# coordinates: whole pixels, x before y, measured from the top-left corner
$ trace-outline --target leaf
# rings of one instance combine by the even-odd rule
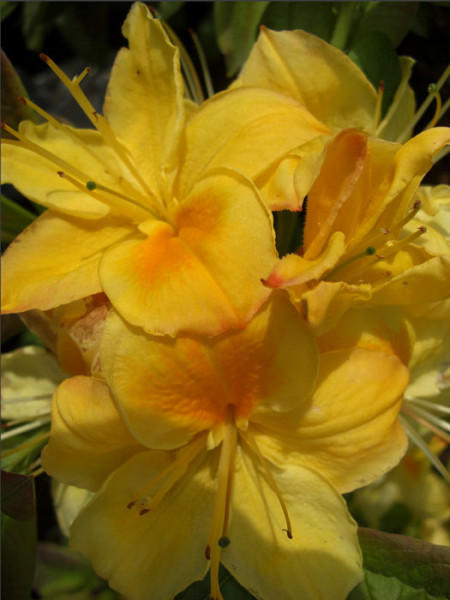
[[[18,480],[10,478],[10,472],[6,477],[2,471],[2,488],[6,483],[8,494],[4,501],[3,496],[6,492],[2,489],[2,513],[1,517],[2,527],[2,600],[30,600],[35,564],[35,557],[37,542],[36,517],[35,508],[34,485],[32,478],[21,476],[15,476],[23,479],[23,485],[18,485]],[[27,518],[16,519],[5,512],[5,503],[11,513],[15,513]]]
[[[26,119],[36,120],[32,110],[22,102],[18,101],[18,97],[28,97],[22,82],[5,53],[1,50],[1,120],[11,126],[16,128],[19,122]],[[2,137],[12,137],[9,133],[2,131]]]
[[[164,1],[158,2],[156,7],[158,16],[161,20],[166,21],[169,19],[181,9],[186,2],[182,1],[170,0],[172,1]]]
[[[234,579],[230,573],[220,564],[219,577],[219,584],[224,600],[254,600],[254,597]],[[208,573],[202,581],[195,582],[182,592],[178,594],[174,600],[209,600],[210,596],[210,578]]]
[[[444,600],[450,595],[450,548],[435,545],[410,537],[386,533],[369,529],[359,528],[359,538],[363,554],[366,577],[364,582],[349,595],[349,600]]]
[[[373,32],[382,32],[387,36],[394,47],[398,46],[410,29],[414,21],[417,12],[418,2],[371,2],[367,4],[367,9],[360,22],[353,41],[355,43]]]
[[[377,90],[381,81],[383,81],[384,89],[382,108],[382,115],[384,115],[393,100],[397,88],[400,83],[402,77],[402,73],[399,59],[388,36],[381,32],[373,32],[356,42],[351,48],[348,55],[362,70]]]
[[[214,20],[217,39],[219,47],[225,56],[227,68],[227,76],[231,77],[237,72],[248,56],[256,38],[258,26],[261,20],[261,18],[269,3],[264,1],[250,1],[246,2],[214,2]]]
[[[2,511],[10,517],[14,519],[25,521],[33,517],[35,507],[34,498],[33,478],[25,475],[8,472],[3,470],[1,472],[1,501]]]
[[[265,12],[261,22],[269,28],[276,30],[286,30],[301,29],[317,36],[329,42],[330,41],[335,18],[333,4],[332,2],[271,2]]]
[[[89,563],[86,559],[64,547],[51,543],[39,543],[37,550],[37,561],[34,588],[39,593],[39,598],[53,600],[119,600],[119,594],[109,589],[106,582],[96,575]]]
[[[1,227],[1,243],[6,244],[10,242],[29,225],[37,216],[2,194],[1,197],[1,209],[2,214]]]
[[[15,9],[19,3],[18,2],[2,1],[0,5],[1,13],[1,22],[3,22],[9,15]]]

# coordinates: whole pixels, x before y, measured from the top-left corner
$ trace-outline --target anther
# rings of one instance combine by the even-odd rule
[[[60,177],[64,177],[65,175],[63,171],[57,171],[57,173]]]
[[[211,558],[211,549],[209,543],[206,547],[205,552],[205,556],[207,560],[210,560]]]
[[[129,510],[131,510],[135,504],[137,502],[135,501],[131,501],[131,502],[127,504],[128,511]]]
[[[218,544],[221,548],[225,548],[229,546],[230,544],[230,540],[227,536],[223,536],[218,540]]]
[[[422,233],[426,233],[427,229],[428,228],[424,226],[420,226],[418,229],[418,231],[420,231]]]
[[[40,53],[39,56],[39,58],[43,61],[47,63],[48,61],[49,63],[50,58],[45,54],[44,53]]]
[[[416,200],[413,205],[413,209],[418,211],[421,206],[421,202],[420,200]]]
[[[293,539],[293,536],[290,530],[286,529],[281,530],[284,531],[285,531],[287,535],[288,539]]]
[[[21,96],[20,95],[17,99],[17,100],[25,105],[27,104],[27,102],[25,98]]]
[[[140,516],[142,516],[151,511],[149,510],[151,509],[142,509],[139,513]]]

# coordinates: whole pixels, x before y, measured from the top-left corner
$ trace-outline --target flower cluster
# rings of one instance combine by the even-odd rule
[[[53,396],[50,439],[42,454],[43,469],[58,480],[93,493],[75,519],[70,533],[72,547],[88,557],[96,571],[130,600],[168,600],[210,571],[211,599],[222,600],[218,571],[221,563],[257,598],[344,599],[363,576],[357,529],[340,494],[365,486],[395,467],[407,450],[407,435],[398,417],[412,366],[444,351],[422,333],[445,322],[450,281],[449,245],[419,187],[436,154],[450,139],[450,129],[435,126],[401,144],[405,121],[398,116],[410,107],[409,87],[402,85],[385,119],[381,119],[382,88],[377,92],[349,57],[319,39],[300,31],[276,32],[263,29],[239,77],[228,89],[197,105],[185,98],[178,48],[171,43],[163,25],[140,3],[133,4],[122,30],[130,45],[120,51],[113,66],[102,116],[93,107],[79,86],[89,70],[71,80],[47,55],[40,56],[66,86],[94,127],[79,130],[57,120],[29,100],[23,100],[46,121],[39,126],[24,120],[17,130],[2,124],[12,137],[2,140],[2,179],[48,209],[10,245],[3,258],[2,312],[19,313],[38,330],[71,377],[60,382]],[[303,237],[292,254],[277,255],[272,211],[305,212]]]

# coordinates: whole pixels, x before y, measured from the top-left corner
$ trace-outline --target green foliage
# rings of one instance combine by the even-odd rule
[[[29,600],[30,596],[34,572],[37,540],[34,486],[33,479],[29,477],[2,471],[1,483],[2,487],[2,512],[1,516],[2,534],[2,599],[7,600]]]
[[[271,2],[263,15],[261,23],[271,29],[278,30],[286,30],[301,29],[313,34],[327,41],[331,39],[335,19],[334,8],[334,3],[330,2]]]
[[[369,529],[360,528],[359,537],[364,559],[365,581],[351,593],[348,600],[444,600],[450,596],[450,549],[405,536],[389,534]]]
[[[216,33],[219,46],[225,57],[227,68],[227,75],[230,77],[235,75],[247,57],[256,38],[258,26],[262,16],[269,3],[261,1],[251,1],[247,2],[214,2],[214,17]]]
[[[11,200],[2,194],[1,197],[2,217],[1,226],[1,240],[2,246],[9,243],[30,224],[37,217],[35,215],[15,202]]]

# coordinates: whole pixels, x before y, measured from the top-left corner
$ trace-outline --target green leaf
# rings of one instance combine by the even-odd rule
[[[163,1],[156,3],[155,7],[158,13],[158,17],[162,20],[166,21],[175,14],[182,8],[185,3],[184,1],[178,1],[174,0],[172,1]]]
[[[6,483],[9,492],[6,499],[7,508],[11,509],[15,503],[16,507],[12,512],[19,512],[23,518],[17,519],[4,512],[4,501],[2,497],[2,513],[1,517],[2,531],[2,565],[1,569],[2,577],[2,599],[7,600],[29,600],[30,596],[35,566],[35,558],[37,542],[34,485],[32,478],[22,476],[24,484],[18,486],[16,481],[11,480],[10,474],[5,478],[2,471],[2,487]],[[2,489],[2,496],[6,492]]]
[[[230,573],[220,564],[219,577],[219,584],[224,600],[254,600],[254,597],[234,579]],[[198,581],[193,583],[185,590],[177,595],[175,600],[209,600],[210,596],[210,578],[208,573],[202,581]]]
[[[384,90],[382,108],[382,117],[392,102],[397,88],[401,81],[402,75],[401,67],[399,59],[391,42],[387,35],[381,32],[373,32],[356,42],[349,51],[349,57],[359,66],[376,89],[378,89],[380,80],[384,82]]]
[[[17,128],[18,123],[25,119],[35,120],[34,112],[22,102],[18,101],[18,97],[28,97],[27,93],[21,81],[12,64],[7,57],[5,53],[1,50],[1,120],[14,128]],[[13,137],[6,132],[2,130],[2,137]]]
[[[227,76],[231,77],[237,72],[248,56],[256,38],[258,26],[261,20],[261,18],[269,3],[264,1],[250,1],[246,2],[214,2],[214,18],[216,34],[219,47],[225,56],[227,69]]]
[[[263,16],[262,23],[269,28],[276,30],[288,30],[301,29],[317,36],[329,42],[331,38],[335,18],[334,16],[333,2],[290,2],[279,1],[270,3]]]
[[[16,2],[3,1],[0,3],[1,17],[1,21],[2,23],[16,7],[20,3]]]
[[[24,2],[22,6],[22,34],[28,50],[37,52],[41,50],[45,37],[53,24],[49,17],[49,13],[52,9],[50,2],[45,2],[36,1],[32,2]]]
[[[34,586],[40,597],[45,600],[119,600],[119,594],[109,589],[106,582],[96,575],[89,563],[86,559],[64,547],[51,543],[40,543],[37,550],[37,562]]]
[[[416,539],[405,536],[386,533],[369,529],[359,528],[359,538],[363,554],[366,576],[364,582],[354,590],[348,600],[444,600],[450,596],[450,548],[435,545]]]
[[[411,28],[414,21],[417,10],[418,2],[368,2],[367,9],[359,24],[358,28],[353,39],[354,43],[362,39],[371,33],[376,31],[384,33],[389,39],[393,46],[397,47]]]
[[[1,194],[1,210],[2,214],[1,227],[1,244],[9,243],[29,225],[30,225],[37,215],[35,215],[12,200]]]
[[[1,503],[2,511],[10,517],[20,520],[28,520],[33,517],[35,507],[33,481],[32,477],[24,475],[9,472],[1,470]]]

